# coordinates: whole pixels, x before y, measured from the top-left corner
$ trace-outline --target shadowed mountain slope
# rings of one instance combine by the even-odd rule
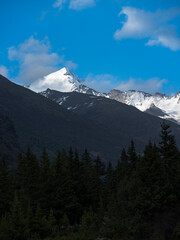
[[[49,89],[41,94],[56,102],[63,107],[104,126],[112,132],[115,132],[120,135],[118,141],[121,147],[123,145],[126,147],[128,143],[129,139],[134,139],[138,150],[141,151],[145,144],[150,140],[157,142],[159,141],[160,125],[163,121],[161,119],[151,115],[142,112],[133,107],[107,98],[88,95],[74,92],[68,93],[63,93]],[[168,122],[171,126],[174,133],[175,133],[178,146],[180,147],[180,126],[171,122]]]
[[[58,149],[64,148],[68,149],[71,146],[82,152],[86,147],[93,155],[100,154],[105,161],[110,161],[115,162],[120,154],[122,147],[127,147],[131,139],[134,139],[138,151],[142,151],[149,138],[158,141],[161,120],[160,119],[141,112],[135,108],[106,98],[77,93],[61,93],[53,90],[50,99],[44,97],[25,88],[11,82],[2,76],[0,76],[0,114],[5,118],[4,123],[9,121],[13,124],[12,133],[14,137],[13,143],[24,151],[29,145],[37,154],[41,153],[43,147],[46,147],[52,156],[56,153]],[[175,133],[179,146],[180,132],[180,126],[172,123],[172,128]],[[55,99],[59,101],[57,105]]]
[[[120,146],[118,141],[119,135],[111,132],[100,124],[67,110],[60,106],[56,103],[40,95],[35,93],[30,90],[15,84],[11,82],[2,76],[0,76],[0,105],[1,113],[4,117],[10,119],[15,129],[17,136],[19,145],[23,151],[28,146],[32,147],[35,152],[39,154],[45,146],[53,154],[59,149],[63,148],[75,147],[81,151],[88,148],[91,153],[102,155],[105,159],[114,160],[120,151]]]

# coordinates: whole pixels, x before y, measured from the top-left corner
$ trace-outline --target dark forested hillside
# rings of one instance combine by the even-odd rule
[[[64,150],[58,152],[54,161],[50,163],[48,155],[45,149],[42,150],[41,158],[37,158],[33,153],[29,147],[25,154],[19,154],[18,161],[18,166],[15,170],[9,169],[5,158],[1,158],[0,167],[0,240],[27,240],[32,239],[41,240],[94,240],[98,239],[121,240],[180,240],[180,153],[177,148],[172,134],[168,125],[163,124],[161,131],[161,140],[158,146],[150,142],[146,145],[143,156],[139,156],[136,152],[132,140],[127,152],[123,149],[117,165],[114,169],[110,163],[105,166],[98,155],[94,160],[90,156],[87,150],[80,156],[77,151],[70,148],[68,152]]]

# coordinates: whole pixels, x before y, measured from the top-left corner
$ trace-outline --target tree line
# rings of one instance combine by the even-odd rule
[[[0,164],[0,240],[90,240],[101,239],[124,240],[180,240],[180,153],[177,147],[169,126],[163,122],[161,132],[161,140],[158,146],[150,141],[146,146],[143,155],[138,155],[135,150],[134,143],[132,140],[127,151],[123,149],[116,166],[112,166],[111,161],[106,165],[102,162],[99,156],[93,159],[86,149],[81,156],[77,151],[71,148],[67,151],[63,150],[58,152],[56,158],[51,162],[45,149],[43,149],[42,155],[38,160],[29,147],[25,154],[20,153],[18,159],[18,165],[16,169],[9,169],[5,158],[2,158]]]

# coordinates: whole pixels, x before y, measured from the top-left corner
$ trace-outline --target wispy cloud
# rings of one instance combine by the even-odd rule
[[[78,68],[78,64],[75,63],[70,60],[69,61],[65,61],[65,64],[64,65],[68,68],[72,70],[76,70]]]
[[[146,80],[130,78],[128,81],[122,81],[114,88],[122,91],[135,90],[142,91],[153,94],[153,93],[158,92],[167,81],[166,79],[153,78]]]
[[[80,10],[94,6],[95,6],[95,0],[71,0],[69,6],[70,9],[79,10]]]
[[[114,76],[110,74],[101,74],[97,75],[89,74],[86,78],[84,83],[83,84],[87,85],[89,87],[94,89],[98,91],[104,92],[108,92],[109,91],[116,86],[116,83],[118,79]]]
[[[5,66],[1,65],[0,66],[0,74],[4,76],[4,77],[8,77],[9,76],[9,72],[7,68]]]
[[[41,15],[39,19],[41,21],[43,21],[48,13],[48,11],[43,11],[42,10]]]
[[[61,10],[66,2],[68,1],[66,0],[56,0],[53,5],[54,8],[59,8]]]
[[[113,89],[117,89],[123,91],[133,90],[142,91],[153,94],[161,90],[163,86],[163,84],[167,83],[167,80],[158,78],[157,77],[146,80],[145,80],[138,78],[139,79],[131,78],[126,81],[122,81],[116,76],[114,76],[110,74],[101,74],[97,75],[89,74],[86,78],[84,84],[98,91],[102,92],[106,92],[106,93]]]
[[[159,10],[155,12],[150,12],[142,10],[137,8],[129,7],[123,7],[121,13],[120,11],[119,16],[124,15],[126,16],[126,20],[122,24],[122,28],[117,30],[114,35],[115,40],[119,40],[128,38],[132,38],[139,39],[148,38],[146,45],[152,46],[159,45],[169,48],[174,51],[180,50],[180,38],[178,38],[175,26],[169,23],[170,21],[174,19],[178,16],[180,16],[180,8],[171,8],[167,10]]]
[[[43,39],[45,40],[41,40],[35,39],[32,35],[31,37],[22,43],[15,47],[14,46],[9,48],[8,53],[9,60],[18,62],[19,72],[17,78],[16,76],[16,80],[21,81],[25,81],[26,83],[30,83],[50,73],[55,71],[59,68],[63,66],[67,66],[73,69],[77,68],[77,64],[76,64],[69,60],[68,61],[64,58],[66,57],[62,55],[61,56],[56,53],[51,51],[51,46],[49,41],[48,38]]]
[[[65,5],[66,3],[70,9],[77,10],[83,10],[83,9],[95,6],[96,4],[95,0],[56,0],[53,5],[54,8],[59,8],[57,9],[62,10]]]

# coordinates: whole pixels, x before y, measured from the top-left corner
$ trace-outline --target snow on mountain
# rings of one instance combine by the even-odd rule
[[[33,82],[29,87],[32,90],[36,92],[40,92],[40,94],[46,97],[52,92],[49,90],[55,90],[61,92],[77,92],[96,96],[100,96],[112,99],[126,104],[131,105],[137,108],[141,111],[166,119],[170,120],[175,121],[180,124],[180,92],[173,96],[174,97],[169,97],[165,94],[157,93],[154,95],[149,94],[144,92],[138,91],[133,90],[124,92],[117,90],[111,90],[108,94],[102,93],[88,87],[83,84],[84,81],[74,74],[67,68],[63,68],[59,70],[44,77],[43,78]],[[58,103],[60,104],[67,99],[59,99]]]
[[[105,94],[98,92],[82,84],[85,81],[81,79],[73,73],[67,68],[63,67],[65,68],[63,68],[40,79],[34,82],[29,86],[28,87],[32,90],[36,92],[41,92],[44,96],[48,95],[48,89],[54,90],[62,92],[73,92],[73,91],[81,93],[99,96],[105,96]],[[47,93],[46,91],[47,89]]]
[[[55,90],[63,92],[69,92],[73,91],[81,84],[82,80],[81,80],[67,68],[63,68],[46,76],[41,79],[37,79],[39,80],[33,82],[29,87],[32,90],[36,92],[39,92],[44,91],[49,88]]]
[[[98,96],[106,97],[107,95],[107,94],[99,92],[93,89],[81,84],[81,85],[78,86],[74,91],[81,93],[87,94],[91,95]]]
[[[108,93],[109,98],[131,105],[139,109],[140,111],[147,112],[165,119],[174,120],[178,122],[180,125],[180,92],[172,97],[168,97],[167,95],[159,93],[157,93],[154,95],[139,91],[133,91],[135,90],[124,92],[117,90],[112,90]]]

